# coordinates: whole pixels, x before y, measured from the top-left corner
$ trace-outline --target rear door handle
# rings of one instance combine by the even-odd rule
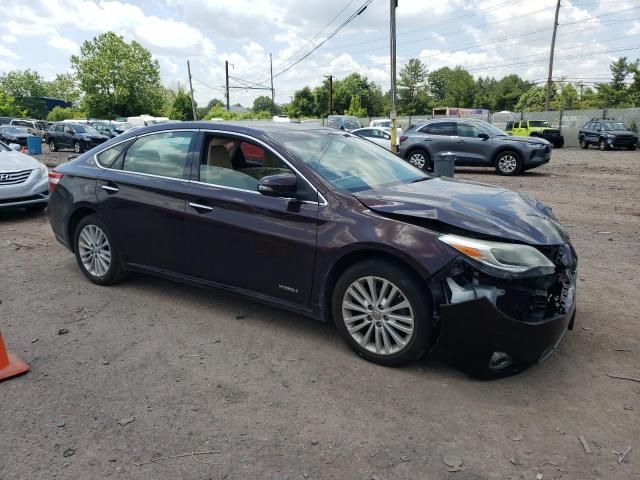
[[[101,188],[106,191],[110,193],[116,193],[120,190],[116,187],[111,185],[102,185]]]
[[[193,208],[200,213],[204,213],[209,212],[213,210],[213,207],[194,202],[188,202],[188,205]]]

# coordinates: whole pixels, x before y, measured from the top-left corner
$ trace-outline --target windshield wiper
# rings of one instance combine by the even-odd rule
[[[434,177],[426,176],[424,177],[419,177],[411,181],[410,183],[415,183],[423,181],[432,179]]]

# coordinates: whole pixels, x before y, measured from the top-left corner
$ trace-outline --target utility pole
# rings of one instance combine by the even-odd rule
[[[273,83],[273,74],[272,59],[272,55],[270,52],[270,70],[271,86],[272,106],[272,107],[275,112],[275,93]]]
[[[390,94],[391,98],[391,110],[390,114],[391,120],[391,151],[396,154],[397,124],[396,97],[396,16],[397,0],[390,0],[390,56],[391,63],[390,67],[391,75],[391,90]]]
[[[584,82],[583,84],[582,80],[579,85],[580,91],[580,98],[579,96],[580,101],[582,101],[583,95]]]
[[[558,22],[559,12],[561,4],[561,0],[557,0],[553,30],[551,43],[548,76],[546,95],[545,108],[546,112],[550,110],[550,102],[552,83],[553,62],[556,37]]]
[[[195,104],[193,91],[192,80],[190,69],[190,63],[191,62],[187,61],[188,73],[189,80],[190,94],[192,107],[193,121],[197,120],[196,110],[196,106]]]
[[[325,78],[328,78],[329,82],[329,87],[328,108],[328,115],[331,115],[333,111],[333,84],[332,79],[333,81],[333,75],[325,75]]]
[[[229,74],[228,70],[229,64],[227,60],[225,60],[225,64],[226,90],[226,110],[230,112],[229,86]]]

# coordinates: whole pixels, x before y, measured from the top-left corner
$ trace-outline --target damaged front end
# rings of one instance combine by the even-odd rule
[[[449,235],[439,237],[462,254],[431,278],[430,286],[434,299],[435,326],[438,338],[433,351],[450,364],[471,375],[484,378],[507,375],[521,370],[530,364],[544,360],[558,345],[567,329],[572,329],[575,313],[575,282],[578,258],[570,244],[535,247],[519,244],[503,243]]]

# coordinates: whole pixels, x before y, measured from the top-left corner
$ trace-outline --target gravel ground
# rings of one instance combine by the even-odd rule
[[[428,358],[404,369],[383,368],[359,359],[346,347],[332,327],[240,299],[140,275],[117,287],[97,287],[83,278],[71,254],[54,240],[45,214],[0,213],[0,326],[9,348],[30,364],[32,372],[0,384],[0,479],[229,479],[608,479],[640,479],[640,383],[607,377],[607,373],[640,378],[640,153],[555,150],[551,164],[515,178],[498,177],[489,171],[457,171],[458,176],[527,192],[549,204],[568,227],[580,257],[577,328],[568,334],[557,352],[546,361],[517,376],[490,382],[473,381],[450,367]],[[445,463],[462,462],[460,473],[449,473]],[[72,153],[46,155],[47,163],[59,161]],[[633,447],[621,464],[616,453]]]

